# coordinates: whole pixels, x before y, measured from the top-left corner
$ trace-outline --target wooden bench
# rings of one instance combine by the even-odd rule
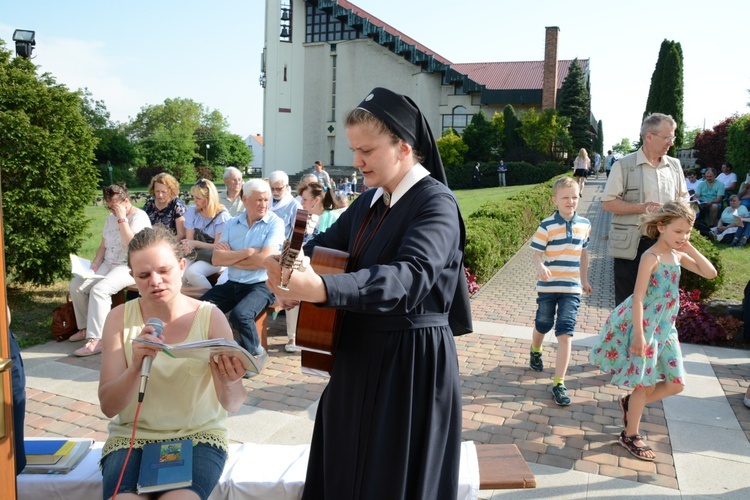
[[[480,490],[536,488],[536,480],[534,475],[515,444],[476,444],[477,456],[479,465],[480,485]]]

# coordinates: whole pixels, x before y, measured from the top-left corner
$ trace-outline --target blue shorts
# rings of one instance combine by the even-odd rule
[[[575,329],[578,311],[580,304],[580,295],[571,293],[538,293],[537,302],[538,306],[535,319],[535,328],[540,334],[545,334],[551,330],[554,324],[556,336],[565,335],[573,335]],[[555,322],[555,315],[558,316]]]
[[[193,469],[192,486],[185,488],[193,491],[203,500],[208,498],[221,477],[227,457],[226,452],[207,443],[199,443],[193,447]],[[120,449],[107,454],[101,461],[103,480],[103,499],[108,500],[113,496],[128,449]],[[137,493],[137,484],[142,453],[142,448],[133,448],[118,493]]]

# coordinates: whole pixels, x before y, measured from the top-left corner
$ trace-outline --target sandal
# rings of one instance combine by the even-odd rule
[[[649,446],[636,446],[633,441],[639,440],[643,440],[643,437],[639,435],[635,435],[630,437],[626,436],[624,429],[620,435],[618,442],[629,451],[630,454],[644,461],[654,461],[655,457],[647,456],[645,453],[653,449]]]
[[[629,399],[630,395],[624,395],[619,398],[619,404],[622,414],[623,428],[627,428],[628,421],[627,416]]]

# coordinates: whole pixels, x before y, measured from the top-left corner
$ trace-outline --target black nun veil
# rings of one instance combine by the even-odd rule
[[[426,119],[412,99],[407,96],[398,94],[384,88],[378,87],[373,89],[365,99],[359,104],[358,108],[368,111],[378,118],[395,134],[407,143],[424,158],[422,165],[429,171],[431,176],[447,186],[447,179],[436,142]],[[462,275],[458,281],[457,289],[454,295],[449,317],[449,325],[455,336],[473,332],[469,295],[465,279]],[[459,210],[460,249],[463,254],[465,245],[465,227]]]

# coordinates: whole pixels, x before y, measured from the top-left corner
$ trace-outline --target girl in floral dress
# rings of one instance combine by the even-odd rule
[[[611,375],[613,384],[633,390],[631,394],[619,398],[624,428],[617,441],[637,458],[650,461],[655,460],[655,454],[639,434],[639,426],[645,405],[682,392],[685,384],[685,375],[675,322],[679,309],[679,281],[681,266],[708,279],[713,279],[717,273],[713,265],[690,244],[689,240],[695,216],[689,206],[681,202],[669,202],[655,213],[648,216],[643,224],[646,234],[657,242],[641,257],[634,293],[615,309],[606,322],[597,343],[590,352],[590,362]]]

